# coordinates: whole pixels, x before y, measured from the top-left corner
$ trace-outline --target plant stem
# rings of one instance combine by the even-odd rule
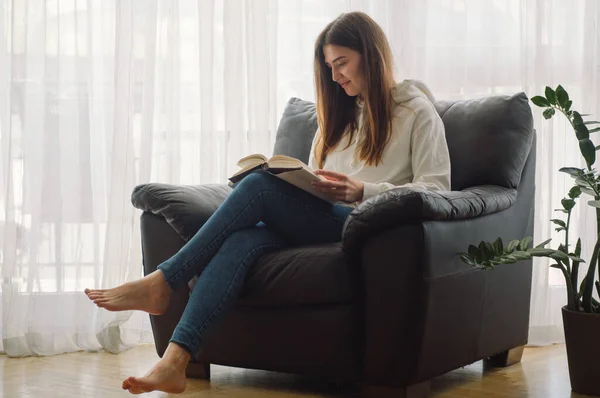
[[[565,232],[565,249],[568,255],[569,251],[570,253],[569,244],[569,232],[571,217],[572,210],[571,208],[568,212],[566,227]],[[566,262],[566,267],[569,274],[571,273],[571,269],[570,262],[568,259]],[[567,280],[567,285],[570,281],[571,280]]]
[[[597,228],[596,232],[600,234],[600,209],[598,208],[596,208],[596,218]],[[600,264],[598,267],[598,279],[600,282]],[[595,199],[595,200],[599,200],[600,198],[600,197],[596,196]],[[598,294],[600,295],[600,291]],[[591,264],[590,265],[591,267]]]
[[[578,288],[578,278],[579,262],[573,260],[573,264],[571,273],[570,278],[571,276],[571,283],[572,287],[571,288],[573,291],[575,295],[576,310],[579,311],[579,307]]]
[[[600,248],[600,234],[597,238],[596,243],[594,247],[592,258],[589,265],[588,271],[585,278],[586,282],[585,287],[582,298],[584,312],[592,313],[592,296],[594,285],[594,279],[595,269],[598,259]],[[597,221],[600,221],[600,219],[597,218]],[[597,216],[599,214],[597,211]]]
[[[576,305],[577,299],[575,291],[574,291],[571,283],[571,276],[570,272],[563,267],[561,267],[561,270],[567,283],[566,284],[568,301],[567,305],[568,309],[572,310],[573,311],[577,311]]]

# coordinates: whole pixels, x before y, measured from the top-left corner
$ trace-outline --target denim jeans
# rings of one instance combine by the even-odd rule
[[[194,357],[206,331],[230,309],[240,293],[248,270],[260,255],[288,246],[341,241],[342,226],[353,208],[337,204],[333,205],[321,200],[306,192],[265,172],[261,171],[247,176],[233,190],[222,204],[193,237],[172,257],[159,266],[168,284],[173,291],[188,283],[194,276],[199,275],[181,319],[176,327],[171,340],[186,349]]]

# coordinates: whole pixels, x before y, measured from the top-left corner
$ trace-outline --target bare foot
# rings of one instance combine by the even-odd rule
[[[122,388],[133,394],[139,394],[157,390],[173,394],[181,393],[185,390],[186,386],[185,368],[182,370],[171,364],[164,364],[162,359],[144,376],[139,378],[130,376],[122,382]]]
[[[169,303],[172,291],[166,282],[161,271],[157,270],[141,279],[133,282],[129,282],[111,289],[103,289],[97,290],[85,289],[85,294],[99,307],[104,308],[110,311],[139,310],[155,315],[159,315],[164,313]]]
[[[123,381],[122,388],[133,394],[139,394],[157,390],[173,394],[178,394],[184,392],[186,385],[186,381],[185,370],[190,358],[189,353],[175,343],[170,343],[162,359],[143,377],[129,377]]]

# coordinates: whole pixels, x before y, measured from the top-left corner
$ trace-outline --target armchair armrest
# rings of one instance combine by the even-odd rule
[[[369,199],[359,205],[349,216],[345,223],[342,235],[343,248],[348,251],[361,246],[367,238],[403,223],[419,220],[424,221],[428,220],[433,221],[470,219],[499,212],[508,208],[514,204],[517,198],[517,190],[493,185],[470,187],[462,191],[451,191],[437,192],[416,188],[398,188],[390,190]]]
[[[223,202],[232,190],[228,185],[222,184],[186,185],[177,185],[157,183],[137,185],[132,192],[131,199],[133,206],[141,210],[162,216],[173,229],[187,242]]]

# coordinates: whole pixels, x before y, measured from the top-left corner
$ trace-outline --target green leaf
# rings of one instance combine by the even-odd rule
[[[581,192],[585,193],[589,195],[596,196],[596,192],[592,189],[584,187],[581,187]]]
[[[550,221],[558,225],[566,228],[566,224],[563,220],[557,219],[551,219]]]
[[[596,194],[592,189],[585,187],[580,187],[580,188],[582,192],[592,196],[596,196]]]
[[[485,251],[486,257],[488,260],[493,258],[497,255],[495,253],[493,244],[489,242],[485,242]]]
[[[579,144],[580,150],[589,168],[595,163],[596,157],[596,152],[595,147],[593,143],[589,138],[579,139]]]
[[[577,294],[577,285],[579,270],[579,262],[577,261],[573,261],[572,265],[571,274],[571,280],[567,283],[571,283],[572,287],[571,287],[575,294],[576,296]],[[581,253],[581,238],[578,238],[573,256],[580,257]]]
[[[558,170],[561,172],[567,173],[573,177],[578,177],[584,174],[584,172],[582,169],[571,167],[563,167]]]
[[[542,248],[552,240],[553,239],[548,239],[544,241],[536,246],[534,247],[537,248]]]
[[[556,96],[555,92],[551,87],[547,86],[546,85],[545,92],[545,96],[548,101],[553,105],[555,105],[557,104],[556,100]]]
[[[520,242],[519,240],[513,240],[511,241],[510,241],[505,250],[505,252],[510,254],[511,253],[519,246]]]
[[[505,264],[512,264],[517,262],[517,259],[511,255],[506,255],[502,257],[502,262]]]
[[[567,100],[565,103],[565,108],[564,106],[565,111],[569,111],[572,105],[572,101],[571,100]]]
[[[577,256],[580,256],[581,254],[581,238],[578,238],[578,240],[576,244],[575,252],[573,253]]]
[[[543,117],[548,120],[549,119],[551,119],[555,114],[555,109],[553,108],[548,108],[543,111]]]
[[[541,107],[550,107],[551,105],[549,101],[545,98],[541,96],[535,96],[531,98],[531,100],[536,106]]]
[[[594,279],[598,256],[597,247],[595,247],[593,252],[592,259],[589,264],[586,275],[584,279],[586,282],[585,288],[583,289],[583,293],[582,297],[584,312],[591,312],[592,299],[592,295],[594,286]]]
[[[530,253],[525,251],[516,251],[510,255],[515,258],[517,260],[524,260],[531,259],[532,257]]]
[[[563,209],[556,209],[553,211],[558,211],[568,214],[568,211]]]
[[[575,179],[575,183],[583,189],[584,188],[592,188],[590,185],[590,184],[586,177],[582,175],[581,177],[576,177]]]
[[[554,253],[555,251],[554,249],[544,248],[532,248],[534,249],[529,249],[528,251],[532,256],[541,257],[546,257]]]
[[[468,252],[471,257],[473,258],[474,262],[479,263],[482,261],[482,257],[483,257],[481,252],[476,246],[472,245],[471,244],[468,248]]]
[[[567,195],[572,199],[578,198],[581,194],[581,187],[577,186],[572,187]]]
[[[568,256],[567,254],[557,250],[555,252],[547,256],[556,260],[562,260],[567,261],[569,257]]]
[[[472,257],[465,253],[462,253],[460,256],[461,260],[466,263],[473,266],[478,265],[473,261]]]
[[[495,255],[498,256],[502,255],[504,252],[503,243],[501,238],[499,237],[494,241],[493,246]]]
[[[529,246],[533,239],[531,238],[533,237],[524,237],[519,244],[519,248],[522,252],[523,251],[527,250]]]
[[[577,112],[573,112],[573,125],[578,140],[586,139],[589,138],[589,131],[583,120],[581,115]]]
[[[600,121],[587,121],[583,123],[586,125],[599,124],[600,124]]]
[[[564,108],[566,107],[566,101],[569,100],[569,96],[565,89],[560,85],[555,90],[557,101],[560,106]]]
[[[600,127],[598,128],[596,128],[589,130],[589,133],[594,133],[600,131]]]
[[[482,240],[478,246],[478,248],[481,254],[481,260],[478,262],[482,262],[488,260],[489,256],[490,258],[489,254],[486,249],[485,242],[483,241]]]
[[[567,229],[564,227],[559,227],[554,229],[556,230],[554,231],[559,232],[564,231]]]
[[[568,257],[572,260],[577,262],[580,263],[585,263],[585,261],[577,256],[573,255],[569,255]]]
[[[566,199],[566,198],[561,200],[561,204],[562,204],[564,209],[568,211],[569,210],[571,210],[575,205],[575,201],[572,199]]]
[[[588,201],[588,205],[589,205],[596,208],[600,208],[600,201],[594,200],[592,201]]]
[[[564,268],[559,264],[556,263],[552,264],[549,266],[552,268],[562,269],[561,270]]]

